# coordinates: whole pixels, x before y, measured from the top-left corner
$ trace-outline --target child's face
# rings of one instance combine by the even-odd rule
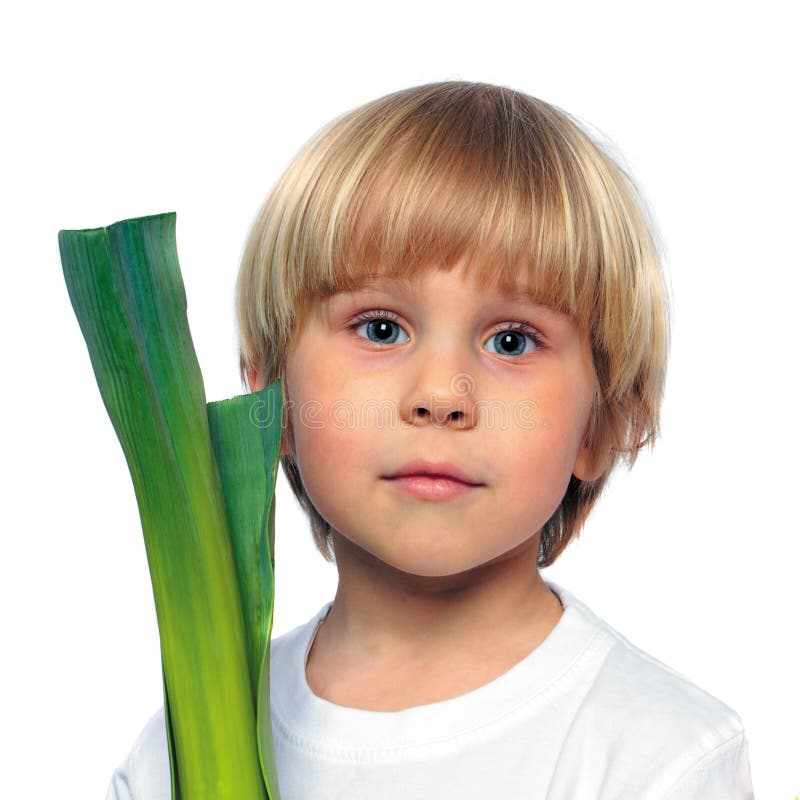
[[[570,317],[525,301],[511,301],[493,292],[480,290],[464,276],[462,263],[449,273],[434,268],[419,274],[407,288],[386,279],[372,288],[336,294],[320,302],[293,344],[285,372],[295,454],[306,491],[320,513],[342,537],[392,567],[418,576],[454,575],[495,559],[535,537],[562,500],[572,473],[584,479],[589,453],[583,446],[594,392],[594,366],[589,343]],[[422,499],[404,491],[386,477],[415,458],[453,463],[482,486],[449,500]],[[523,321],[544,337],[540,346],[525,333],[499,334]],[[356,321],[356,315],[378,309],[392,311],[397,320]]]

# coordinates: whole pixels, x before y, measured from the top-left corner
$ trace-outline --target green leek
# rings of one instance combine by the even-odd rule
[[[86,344],[101,396],[123,450],[135,489],[154,595],[159,632],[173,800],[280,800],[269,715],[269,652],[274,596],[274,490],[279,451],[281,396],[279,381],[258,392],[208,404],[186,316],[186,298],[177,255],[174,212],[120,221],[105,228],[59,231],[59,246],[68,293]]]

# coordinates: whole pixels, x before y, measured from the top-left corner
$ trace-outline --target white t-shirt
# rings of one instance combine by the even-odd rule
[[[271,713],[281,800],[495,800],[753,800],[747,741],[740,715],[672,669],[638,649],[563,588],[545,580],[565,608],[550,635],[525,658],[489,684],[447,700],[391,712],[368,711],[337,705],[315,695],[306,682],[305,665],[315,632],[332,605],[329,601],[310,621],[271,641]],[[163,708],[146,725],[129,755],[113,775],[106,800],[170,800],[170,777]]]

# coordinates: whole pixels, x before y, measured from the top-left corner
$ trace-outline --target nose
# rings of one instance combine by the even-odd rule
[[[461,358],[454,354],[450,357],[443,356],[441,349],[426,353],[418,352],[416,379],[411,382],[401,404],[402,418],[415,426],[428,422],[438,426],[450,425],[459,428],[475,427],[477,406],[475,398],[476,382],[474,375],[467,367],[467,357]]]

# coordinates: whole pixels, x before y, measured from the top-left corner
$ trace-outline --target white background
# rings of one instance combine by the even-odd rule
[[[486,3],[323,4],[99,2],[19,3],[0,22],[2,207],[0,246],[3,362],[3,547],[0,565],[2,624],[2,797],[103,798],[111,773],[163,700],[157,628],[138,512],[122,451],[107,417],[63,280],[57,245],[58,229],[95,227],[146,214],[176,210],[178,245],[192,331],[209,401],[240,394],[232,296],[238,263],[252,218],[273,182],[304,141],[333,116],[390,91],[435,80],[462,79],[505,84],[553,103],[600,130],[618,149],[654,211],[664,243],[673,300],[673,341],[660,442],[628,472],[619,470],[577,542],[543,575],[569,589],[638,646],[678,670],[741,714],[747,729],[756,797],[789,800],[800,792],[800,716],[798,615],[797,426],[798,156],[796,39],[784,3]],[[275,636],[304,622],[335,594],[336,572],[312,547],[310,530],[281,473],[278,486]]]

